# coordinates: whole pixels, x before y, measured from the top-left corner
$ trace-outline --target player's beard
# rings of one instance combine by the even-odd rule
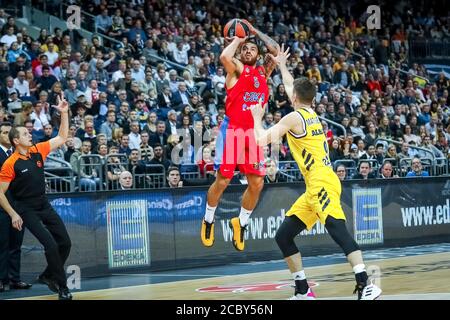
[[[245,55],[242,55],[241,59],[241,63],[242,62],[246,65],[254,66],[256,63],[258,57],[257,56],[249,58]]]

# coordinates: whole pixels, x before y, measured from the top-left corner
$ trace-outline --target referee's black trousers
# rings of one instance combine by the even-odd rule
[[[9,281],[18,282],[21,280],[20,273],[21,253],[21,249],[24,233],[24,228],[21,232],[13,228],[10,217],[4,210],[0,209],[0,280],[7,284]]]
[[[37,239],[44,247],[48,267],[44,272],[45,275],[50,277],[56,281],[59,286],[65,287],[67,283],[66,272],[65,274],[64,265],[69,255],[71,246],[71,241],[63,221],[49,203],[46,197],[24,201],[20,201],[20,214],[23,220],[24,225]]]

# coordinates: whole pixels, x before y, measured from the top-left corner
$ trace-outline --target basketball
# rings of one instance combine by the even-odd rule
[[[242,38],[244,38],[250,35],[251,26],[249,22],[245,20],[237,19],[232,19],[225,25],[224,30],[224,37],[229,38],[236,36]]]

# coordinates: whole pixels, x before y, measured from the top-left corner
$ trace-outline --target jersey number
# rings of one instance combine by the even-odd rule
[[[331,166],[331,162],[329,158],[329,149],[327,141],[324,141],[324,148],[326,156],[322,159],[323,163],[327,166]]]

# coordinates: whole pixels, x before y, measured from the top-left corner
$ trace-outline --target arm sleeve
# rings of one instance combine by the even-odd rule
[[[0,182],[6,182],[10,183],[15,178],[14,165],[15,162],[13,161],[6,161],[2,167],[1,169],[0,176]]]
[[[37,152],[41,154],[44,161],[46,160],[46,158],[50,152],[50,142],[48,141],[44,141],[46,142],[38,143],[36,146]]]

